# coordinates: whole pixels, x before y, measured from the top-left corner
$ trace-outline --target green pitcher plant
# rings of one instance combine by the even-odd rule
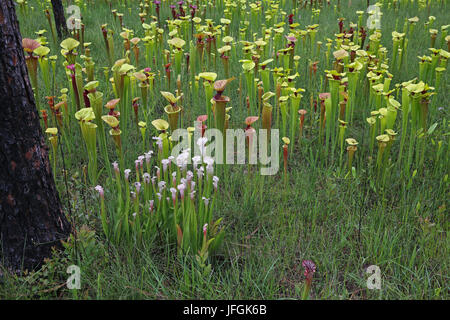
[[[97,167],[97,158],[96,137],[96,133],[97,125],[92,122],[95,118],[95,114],[92,108],[83,108],[75,113],[75,117],[79,122],[83,139],[84,139],[88,154],[88,174],[91,184],[96,184],[98,176]]]

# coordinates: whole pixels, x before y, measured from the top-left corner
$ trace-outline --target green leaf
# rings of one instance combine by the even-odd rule
[[[44,132],[46,133],[54,135],[57,135],[58,131],[58,129],[56,128],[49,128]]]
[[[102,115],[102,120],[107,123],[107,124],[113,128],[117,127],[119,125],[119,121],[116,117],[109,115],[104,115],[103,117]]]
[[[212,82],[217,78],[217,74],[213,72],[203,72],[199,74],[199,77]]]
[[[166,97],[166,99],[169,103],[174,104],[179,100],[180,96],[178,97],[176,97],[170,92],[161,91],[160,93],[162,94],[165,99]]]
[[[255,63],[253,61],[249,60],[241,60],[241,62],[244,62],[242,66],[243,69],[247,72],[251,71],[255,66]]]
[[[50,51],[49,47],[41,46],[33,50],[34,53],[40,57],[43,57],[47,55]]]
[[[434,132],[438,124],[439,123],[434,123],[428,130],[427,134],[430,135]]]
[[[91,81],[85,85],[84,88],[84,89],[89,91],[93,89],[98,87],[99,83],[99,81]]]
[[[166,121],[162,119],[152,120],[152,124],[157,130],[161,131],[166,130],[169,128],[169,123]]]
[[[72,38],[68,38],[64,40],[63,40],[60,45],[62,48],[68,51],[72,51],[74,49],[79,46],[80,42]]]
[[[95,115],[94,112],[92,108],[83,108],[81,109],[75,113],[75,117],[77,120],[84,121],[90,121],[95,119]]]
[[[185,41],[185,40],[184,40],[176,37],[172,39],[167,40],[168,44],[172,45],[177,48],[180,49],[184,46],[186,42]]]

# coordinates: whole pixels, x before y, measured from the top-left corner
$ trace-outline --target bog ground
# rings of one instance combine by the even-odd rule
[[[73,227],[72,237],[38,270],[14,277],[5,272],[0,287],[0,298],[18,299],[449,299],[449,229],[448,208],[449,172],[448,73],[450,16],[447,0],[392,0],[368,1],[216,0],[209,1],[87,0],[61,1],[67,10],[64,17],[73,23],[68,33],[58,40],[50,0],[15,0],[28,70],[49,151],[51,166],[65,212]],[[227,129],[242,129],[242,142],[224,139],[223,146],[233,143],[245,153],[245,164],[224,165],[216,152],[208,152],[223,139],[210,136],[209,128],[225,135]],[[276,175],[261,175],[261,169],[268,166],[259,155],[254,163],[249,163],[252,148],[261,151],[261,142],[268,142],[269,154],[280,163]],[[69,289],[66,284],[70,264],[80,267],[81,289]],[[184,152],[173,154],[178,142],[171,134],[178,128],[186,128]],[[261,139],[260,129],[269,134]]]

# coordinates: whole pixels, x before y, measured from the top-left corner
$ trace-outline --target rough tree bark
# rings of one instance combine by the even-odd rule
[[[61,40],[63,33],[66,34],[68,33],[65,16],[64,15],[64,9],[61,0],[51,0],[54,16],[55,24],[58,36]]]
[[[0,264],[4,264],[10,270],[16,272],[22,269],[32,269],[40,265],[45,257],[50,257],[52,246],[60,246],[60,239],[66,239],[71,230],[71,226],[64,215],[56,188],[49,162],[48,151],[40,125],[39,118],[27,70],[20,31],[13,0],[0,0],[0,7]]]

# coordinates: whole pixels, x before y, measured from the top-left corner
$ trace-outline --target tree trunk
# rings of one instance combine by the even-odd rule
[[[66,21],[64,14],[64,9],[61,0],[51,0],[54,16],[55,24],[58,36],[61,40],[63,33],[66,34],[68,33]]]
[[[71,231],[71,227],[62,210],[49,162],[48,151],[40,125],[39,117],[36,108],[32,89],[27,71],[19,26],[13,0],[0,0],[0,7],[0,263],[5,265],[10,270],[16,272],[22,269],[32,269],[40,265],[45,257],[49,257],[51,253],[51,246],[61,246],[60,240],[66,239]]]

